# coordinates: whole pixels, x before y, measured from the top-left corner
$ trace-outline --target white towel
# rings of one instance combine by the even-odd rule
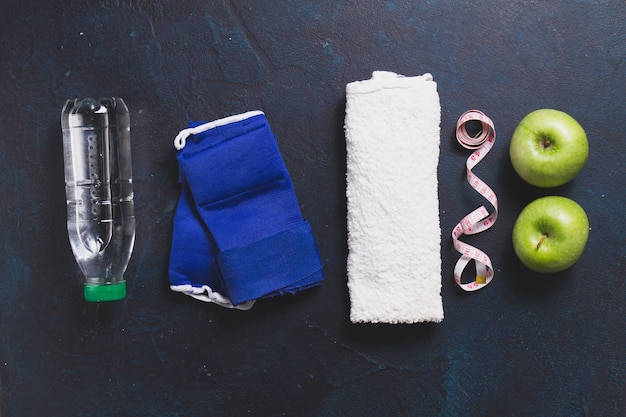
[[[347,157],[348,286],[351,304],[350,315],[351,322],[396,323],[439,322],[443,320],[443,307],[441,295],[441,232],[439,218],[437,183],[437,168],[439,156],[441,109],[435,82],[430,74],[413,77],[405,77],[391,72],[374,71],[371,79],[349,83],[346,88],[346,109],[345,126]]]

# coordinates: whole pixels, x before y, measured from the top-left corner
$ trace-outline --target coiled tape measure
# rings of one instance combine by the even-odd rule
[[[472,169],[483,159],[494,145],[496,137],[496,131],[492,120],[479,110],[468,110],[459,117],[456,127],[456,139],[464,148],[474,150],[466,162],[466,178],[471,187],[487,200],[495,209],[490,215],[484,205],[478,208],[462,218],[452,231],[452,236],[454,247],[461,255],[454,268],[454,280],[464,291],[476,291],[490,283],[494,276],[494,270],[489,256],[480,249],[459,240],[462,235],[473,235],[487,230],[495,223],[498,213],[497,197],[491,188],[473,173]],[[476,276],[475,281],[468,283],[462,283],[461,278],[463,271],[472,260],[474,260],[476,269]],[[474,137],[467,132],[467,122],[478,121],[481,125],[481,129]]]

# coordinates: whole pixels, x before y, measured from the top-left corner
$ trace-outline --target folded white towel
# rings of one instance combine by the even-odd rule
[[[348,257],[348,285],[351,303],[350,318],[352,322],[396,323],[439,322],[444,319],[441,294],[441,233],[440,229],[437,184],[437,168],[439,156],[441,109],[435,82],[430,74],[414,77],[405,77],[391,72],[374,71],[371,79],[349,83],[346,88],[346,107],[345,128],[347,153]]]

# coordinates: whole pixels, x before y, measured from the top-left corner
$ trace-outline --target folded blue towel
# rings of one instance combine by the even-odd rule
[[[262,112],[253,111],[207,123],[193,123],[178,136],[175,142],[180,171],[181,194],[174,220],[174,228],[169,271],[171,288],[197,298],[229,307],[250,308],[256,299],[300,291],[320,284],[323,279],[322,265],[311,228],[302,216],[291,180],[266,117]]]

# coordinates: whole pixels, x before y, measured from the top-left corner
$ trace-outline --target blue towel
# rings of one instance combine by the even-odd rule
[[[182,190],[174,220],[174,229],[170,261],[170,283],[173,290],[228,307],[249,308],[256,299],[300,291],[320,284],[323,279],[322,265],[310,225],[303,219],[292,183],[265,115],[260,112],[249,112],[208,123],[193,123],[177,137],[178,158]]]

